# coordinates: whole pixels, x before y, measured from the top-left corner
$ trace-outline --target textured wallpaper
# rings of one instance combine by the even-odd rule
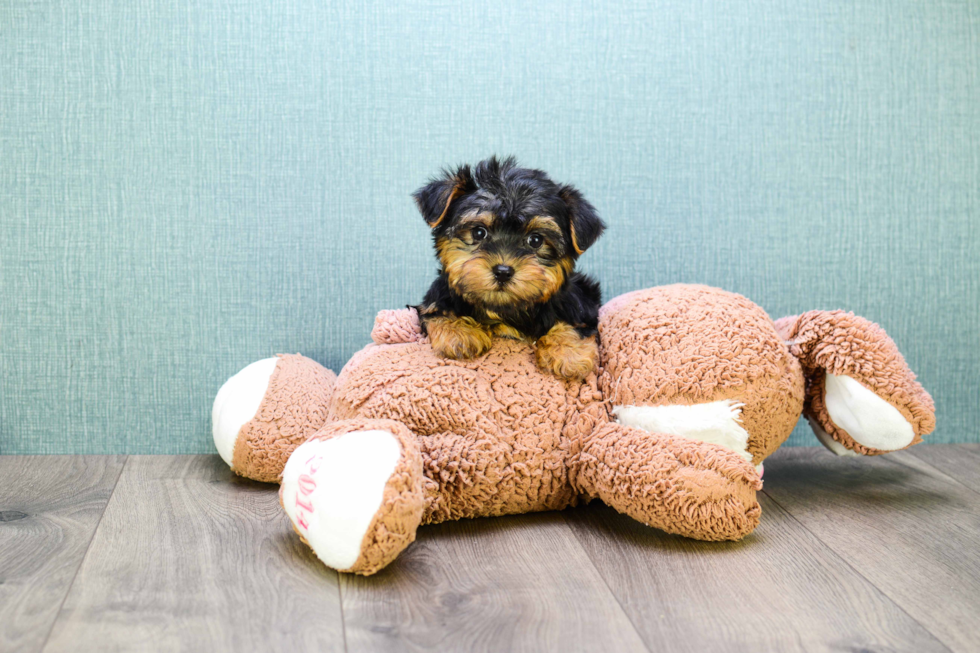
[[[980,4],[973,0],[861,2],[786,1],[466,2],[431,0],[411,4],[251,0],[3,0],[0,14],[0,453],[210,452],[210,405],[219,384],[247,363],[278,352],[302,352],[337,370],[367,341],[375,311],[418,301],[435,271],[426,229],[408,194],[441,166],[509,153],[581,188],[611,225],[606,235],[581,262],[603,282],[606,297],[644,286],[682,281],[712,284],[746,294],[775,317],[815,308],[847,308],[884,325],[938,403],[936,442],[980,442]],[[815,444],[808,431],[798,427],[793,443]]]

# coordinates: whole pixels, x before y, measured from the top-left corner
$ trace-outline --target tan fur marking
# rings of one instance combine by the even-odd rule
[[[561,235],[561,230],[557,223],[553,218],[546,216],[534,216],[528,223],[525,229],[525,231],[529,233],[535,231],[549,231]]]
[[[598,357],[598,349],[595,337],[582,338],[572,326],[566,323],[559,322],[544,336],[537,341],[535,353],[538,366],[562,378],[577,380],[585,379],[594,370]]]
[[[577,236],[575,231],[574,224],[570,222],[570,229],[572,244],[574,249],[579,256],[585,252],[579,246],[577,242]]]
[[[502,260],[501,263],[508,264],[515,269],[514,275],[506,289],[506,293],[519,302],[528,304],[535,303],[542,303],[548,300],[555,291],[554,280],[550,273],[553,269],[541,265],[535,258],[522,258],[515,260]],[[493,261],[490,268],[497,264]]]
[[[439,258],[452,289],[471,303],[483,305],[504,305],[542,303],[548,301],[564,282],[572,261],[562,260],[557,266],[543,266],[534,258],[511,258],[472,252],[469,246],[459,239],[438,241],[437,246]],[[491,269],[498,264],[511,265],[515,271],[513,278],[506,286],[500,287]]]
[[[525,336],[518,330],[506,324],[500,323],[492,326],[492,329],[494,336],[518,340],[526,340]]]
[[[550,299],[561,287],[572,268],[572,262],[568,259],[561,259],[559,266],[543,267],[546,283],[542,297],[539,301],[544,302]]]
[[[430,228],[435,228],[441,223],[447,214],[451,204],[463,191],[463,184],[462,180],[457,179],[456,184],[450,192],[443,210],[438,219],[430,225]]]
[[[488,227],[492,227],[495,217],[493,214],[487,213],[469,213],[460,217],[458,223],[460,225],[478,224]]]
[[[436,317],[426,319],[425,324],[434,350],[443,357],[457,360],[474,358],[483,354],[490,349],[492,338],[488,330],[473,318],[469,317]]]
[[[448,276],[450,286],[457,292],[463,294],[460,285],[460,276],[462,268],[471,258],[472,253],[467,245],[459,239],[442,239],[437,242],[437,249],[439,258],[443,268]]]

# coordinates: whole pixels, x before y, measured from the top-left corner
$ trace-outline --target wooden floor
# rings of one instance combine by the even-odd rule
[[[234,478],[217,456],[0,457],[0,651],[373,651],[377,650],[542,651],[980,651],[980,445],[920,446],[908,451],[870,459],[837,458],[821,449],[783,449],[766,462],[762,523],[753,535],[739,543],[704,543],[662,534],[597,504],[561,512],[460,522],[422,528],[416,542],[387,570],[366,579],[326,570],[292,532],[278,504],[275,487]]]

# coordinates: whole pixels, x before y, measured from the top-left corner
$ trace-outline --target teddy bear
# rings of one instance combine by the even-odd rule
[[[344,572],[372,575],[393,561],[415,538],[418,526],[452,520],[560,509],[596,499],[651,527],[701,540],[738,540],[758,525],[762,511],[757,500],[765,458],[785,441],[803,413],[820,441],[838,455],[876,455],[912,446],[935,427],[934,405],[887,334],[877,324],[843,311],[812,311],[773,322],[762,309],[741,295],[705,286],[680,284],[631,292],[612,299],[599,312],[600,365],[585,381],[562,380],[536,367],[533,343],[497,337],[488,353],[470,361],[439,358],[424,335],[414,308],[380,312],[369,345],[354,355],[338,375],[302,355],[282,355],[253,363],[228,380],[216,395],[212,416],[215,447],[234,472],[255,480],[280,483],[280,501],[294,529],[328,567]]]

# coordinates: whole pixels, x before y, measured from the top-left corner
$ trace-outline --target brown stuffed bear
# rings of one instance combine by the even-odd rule
[[[815,311],[773,322],[762,309],[739,295],[703,286],[675,285],[628,293],[612,300],[601,309],[599,328],[601,348],[599,370],[583,382],[564,381],[537,369],[532,344],[498,338],[489,353],[468,362],[437,358],[421,331],[413,309],[379,313],[369,345],[350,360],[338,377],[309,358],[287,354],[249,365],[220,389],[213,408],[214,434],[218,450],[236,473],[261,481],[281,481],[280,500],[295,529],[327,566],[343,571],[372,574],[391,562],[414,538],[419,525],[457,519],[559,509],[596,498],[649,526],[703,540],[735,540],[753,531],[760,518],[761,462],[786,439],[804,411],[821,441],[837,454],[879,454],[913,445],[934,428],[934,405],[891,340],[879,326],[848,313]]]

